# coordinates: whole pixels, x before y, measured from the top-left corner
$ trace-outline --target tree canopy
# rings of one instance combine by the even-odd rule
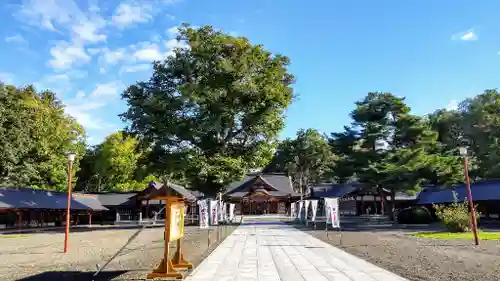
[[[67,189],[67,167],[68,163],[67,156],[70,151],[77,154],[73,171],[77,171],[85,149],[84,130],[74,119],[64,114],[64,107],[56,98],[54,93],[48,91],[38,92],[31,86],[23,88],[0,84],[0,183],[4,186],[26,187],[28,186],[47,189],[62,190]]]
[[[155,62],[153,74],[149,81],[141,82],[131,86],[123,93],[123,99],[128,103],[128,110],[121,116],[131,124],[128,131],[151,146],[151,161],[161,164],[158,169],[182,169],[190,184],[211,193],[218,191],[226,184],[242,176],[251,168],[263,167],[271,159],[278,134],[284,126],[284,114],[293,97],[292,85],[294,78],[287,70],[290,61],[286,56],[272,54],[261,45],[253,45],[245,37],[234,37],[210,27],[194,28],[185,25],[180,31],[179,40],[185,42],[188,48],[177,48],[174,55],[161,62]]]
[[[153,72],[149,80],[130,85],[121,95],[129,108],[120,117],[130,125],[110,135],[100,144],[88,147],[85,143],[85,132],[75,119],[65,114],[63,105],[51,91],[37,92],[33,86],[19,87],[0,84],[0,185],[65,190],[67,185],[67,154],[71,151],[77,154],[74,169],[77,190],[96,191],[132,191],[142,189],[149,180],[172,180],[211,195],[222,190],[226,184],[238,179],[251,170],[264,167],[263,172],[280,172],[292,176],[298,192],[319,182],[359,182],[372,191],[389,190],[393,198],[397,191],[415,192],[426,185],[451,186],[462,181],[462,164],[456,147],[468,144],[472,180],[500,178],[500,93],[495,89],[489,89],[474,97],[462,101],[456,110],[439,109],[425,116],[413,114],[405,99],[386,92],[371,92],[355,103],[349,115],[351,123],[326,136],[311,128],[300,129],[294,137],[279,141],[278,136],[284,127],[286,110],[294,99],[294,77],[289,71],[290,60],[286,56],[271,53],[261,45],[253,44],[245,37],[235,37],[209,26],[195,28],[185,25],[179,30],[179,47],[166,60],[153,62]]]

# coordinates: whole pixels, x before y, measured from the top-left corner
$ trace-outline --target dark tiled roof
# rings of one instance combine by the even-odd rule
[[[341,184],[323,183],[325,184],[320,184],[315,186],[311,188],[311,193],[310,191],[309,197],[319,198],[322,197],[343,197],[357,190],[356,186],[352,184]]]
[[[0,188],[0,208],[23,209],[67,209],[67,193],[25,188]],[[71,209],[76,210],[106,210],[106,208],[102,206],[96,196],[89,196],[91,195],[82,196],[79,194],[73,194],[71,202]]]
[[[467,196],[466,186],[464,184],[453,187],[455,188],[427,188],[420,192],[417,204],[429,204],[450,203],[454,201],[453,195],[453,191],[457,192],[457,196],[459,201],[463,201]],[[500,181],[485,181],[471,184],[472,197],[474,201],[500,200]]]
[[[227,186],[224,194],[233,197],[241,197],[242,194],[245,195],[247,194],[246,185],[248,182],[255,180],[259,177],[270,186],[277,190],[268,192],[273,193],[277,196],[290,195],[295,196],[297,195],[293,190],[291,179],[287,176],[283,174],[260,174],[258,175],[252,175],[248,176],[242,180],[234,182]]]
[[[137,193],[105,193],[101,194],[97,194],[97,196],[99,200],[103,206],[135,206],[136,202],[135,198],[137,195]]]
[[[166,185],[162,183],[152,181],[149,183],[147,188],[143,191],[139,193],[139,196],[146,198],[152,198],[158,196],[165,195],[172,191],[177,194],[181,196],[185,199],[189,201],[196,201],[197,197],[193,195],[190,191],[181,186],[170,182]]]

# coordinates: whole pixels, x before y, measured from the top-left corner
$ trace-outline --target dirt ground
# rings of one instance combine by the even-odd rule
[[[302,226],[298,228],[326,242],[408,279],[414,281],[496,281],[500,280],[500,241],[481,241],[479,246],[474,246],[473,241],[465,240],[441,240],[417,238],[408,234],[408,230],[393,227],[380,229],[374,228],[362,228],[350,227],[342,231],[342,240],[338,231],[330,230],[328,237],[323,226],[316,226],[318,230],[314,230],[309,227]]]
[[[25,281],[40,280],[141,280],[160,262],[163,254],[163,227],[145,228],[107,267],[97,278],[93,279],[92,276],[96,270],[98,265],[102,266],[121,248],[138,229],[99,229],[73,232],[70,236],[69,253],[63,254],[64,233],[47,233],[8,235],[0,235],[0,280],[21,280]],[[234,230],[237,226],[220,226],[218,231],[214,227],[210,232],[210,248],[208,244],[208,230],[200,230],[197,226],[185,227],[185,234],[183,242],[183,251],[185,258],[196,266],[227,236]],[[172,255],[176,246],[175,241],[170,246]]]

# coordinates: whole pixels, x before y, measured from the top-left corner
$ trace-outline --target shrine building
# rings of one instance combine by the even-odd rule
[[[289,213],[290,203],[296,201],[300,198],[300,194],[294,192],[291,179],[285,174],[251,174],[246,176],[243,180],[233,183],[226,187],[226,192],[222,194],[224,201],[236,204],[235,209],[235,214],[279,214],[284,215]]]

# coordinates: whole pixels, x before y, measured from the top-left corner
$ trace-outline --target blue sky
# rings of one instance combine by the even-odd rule
[[[414,113],[425,114],[437,108],[455,107],[457,102],[481,92],[485,89],[498,87],[500,68],[500,25],[497,20],[500,13],[500,1],[423,0],[417,1],[385,0],[344,1],[330,0],[315,1],[271,0],[234,1],[178,0],[133,0],[111,1],[83,0],[28,0],[24,1],[4,0],[0,9],[2,24],[0,31],[0,80],[17,85],[33,84],[39,89],[52,89],[66,105],[66,112],[74,116],[86,129],[90,143],[100,142],[107,135],[124,126],[117,115],[126,109],[119,95],[127,85],[149,78],[151,72],[150,61],[166,56],[179,43],[174,40],[176,27],[185,22],[198,26],[208,24],[232,34],[248,37],[252,42],[263,44],[268,50],[290,56],[292,64],[289,70],[298,78],[295,87],[298,98],[288,110],[286,125],[281,137],[293,136],[298,129],[312,127],[326,133],[337,131],[350,122],[348,115],[355,103],[370,91],[387,91],[406,98]]]

